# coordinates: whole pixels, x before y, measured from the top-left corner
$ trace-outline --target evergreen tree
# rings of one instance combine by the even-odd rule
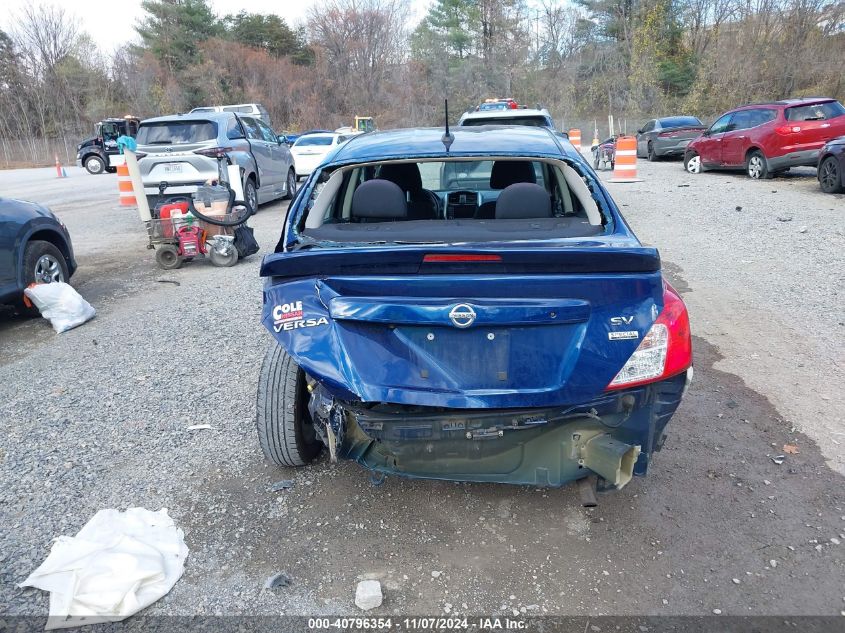
[[[209,38],[222,34],[223,28],[206,0],[143,0],[142,7],[148,14],[136,28],[143,41],[144,47],[151,51],[172,76],[197,61],[199,43]]]
[[[237,14],[227,16],[224,20],[227,39],[249,46],[265,50],[275,57],[291,57],[295,63],[308,64],[313,60],[313,53],[306,45],[303,30],[294,31],[288,26],[284,19],[276,15],[255,14],[242,11]]]

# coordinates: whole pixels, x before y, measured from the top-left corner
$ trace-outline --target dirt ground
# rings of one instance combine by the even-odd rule
[[[0,453],[0,522],[8,528],[0,537],[0,605],[6,614],[44,614],[47,594],[14,586],[45,558],[53,537],[76,532],[99,508],[168,507],[191,550],[184,576],[170,593],[147,611],[153,614],[355,614],[354,591],[358,579],[381,579],[386,599],[375,614],[682,615],[839,615],[845,607],[845,488],[843,478],[843,346],[842,307],[843,233],[833,225],[845,207],[843,196],[821,195],[810,171],[758,184],[730,174],[686,175],[676,161],[640,165],[643,183],[608,186],[639,238],[660,248],[668,275],[689,304],[695,338],[695,382],[670,425],[668,441],[648,473],[617,493],[603,495],[597,508],[581,508],[576,490],[403,480],[392,476],[379,486],[355,463],[330,464],[325,455],[304,470],[277,469],[263,461],[254,431],[254,392],[261,356],[270,339],[258,324],[261,298],[257,256],[228,270],[198,262],[167,274],[156,269],[134,210],[117,207],[117,179],[71,170],[68,180],[51,180],[47,170],[0,171],[0,192],[50,204],[70,228],[81,267],[73,283],[99,311],[96,320],[58,337],[43,320],[23,320],[0,312],[0,402],[9,413],[0,417],[6,442]],[[265,252],[277,241],[286,202],[264,206],[252,222]],[[293,580],[288,587],[265,591],[263,580],[282,570]],[[771,461],[788,443],[799,448],[779,465]],[[292,489],[272,493],[271,484],[292,478]],[[212,431],[186,431],[186,425],[208,422]]]

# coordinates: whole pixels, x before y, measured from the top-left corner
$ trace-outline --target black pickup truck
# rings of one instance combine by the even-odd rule
[[[123,118],[108,118],[97,123],[95,136],[85,139],[77,146],[77,164],[86,168],[88,172],[95,175],[107,172],[114,172],[117,168],[111,165],[110,157],[120,155],[116,141],[118,137],[125,135],[136,137],[140,119],[128,116]]]

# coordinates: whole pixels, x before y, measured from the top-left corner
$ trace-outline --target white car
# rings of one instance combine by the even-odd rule
[[[503,125],[517,125],[537,127],[545,127],[555,131],[555,127],[552,117],[547,109],[532,109],[521,106],[515,109],[485,110],[465,112],[460,118],[458,124],[460,126]]]
[[[309,176],[322,161],[324,157],[338,146],[348,140],[349,136],[335,133],[313,133],[299,137],[290,148],[294,161],[297,177]]]

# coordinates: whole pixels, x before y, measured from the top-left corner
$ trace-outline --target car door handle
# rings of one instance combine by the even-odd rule
[[[747,138],[743,135],[739,135],[741,136],[737,136],[734,138],[739,139],[743,139]]]

